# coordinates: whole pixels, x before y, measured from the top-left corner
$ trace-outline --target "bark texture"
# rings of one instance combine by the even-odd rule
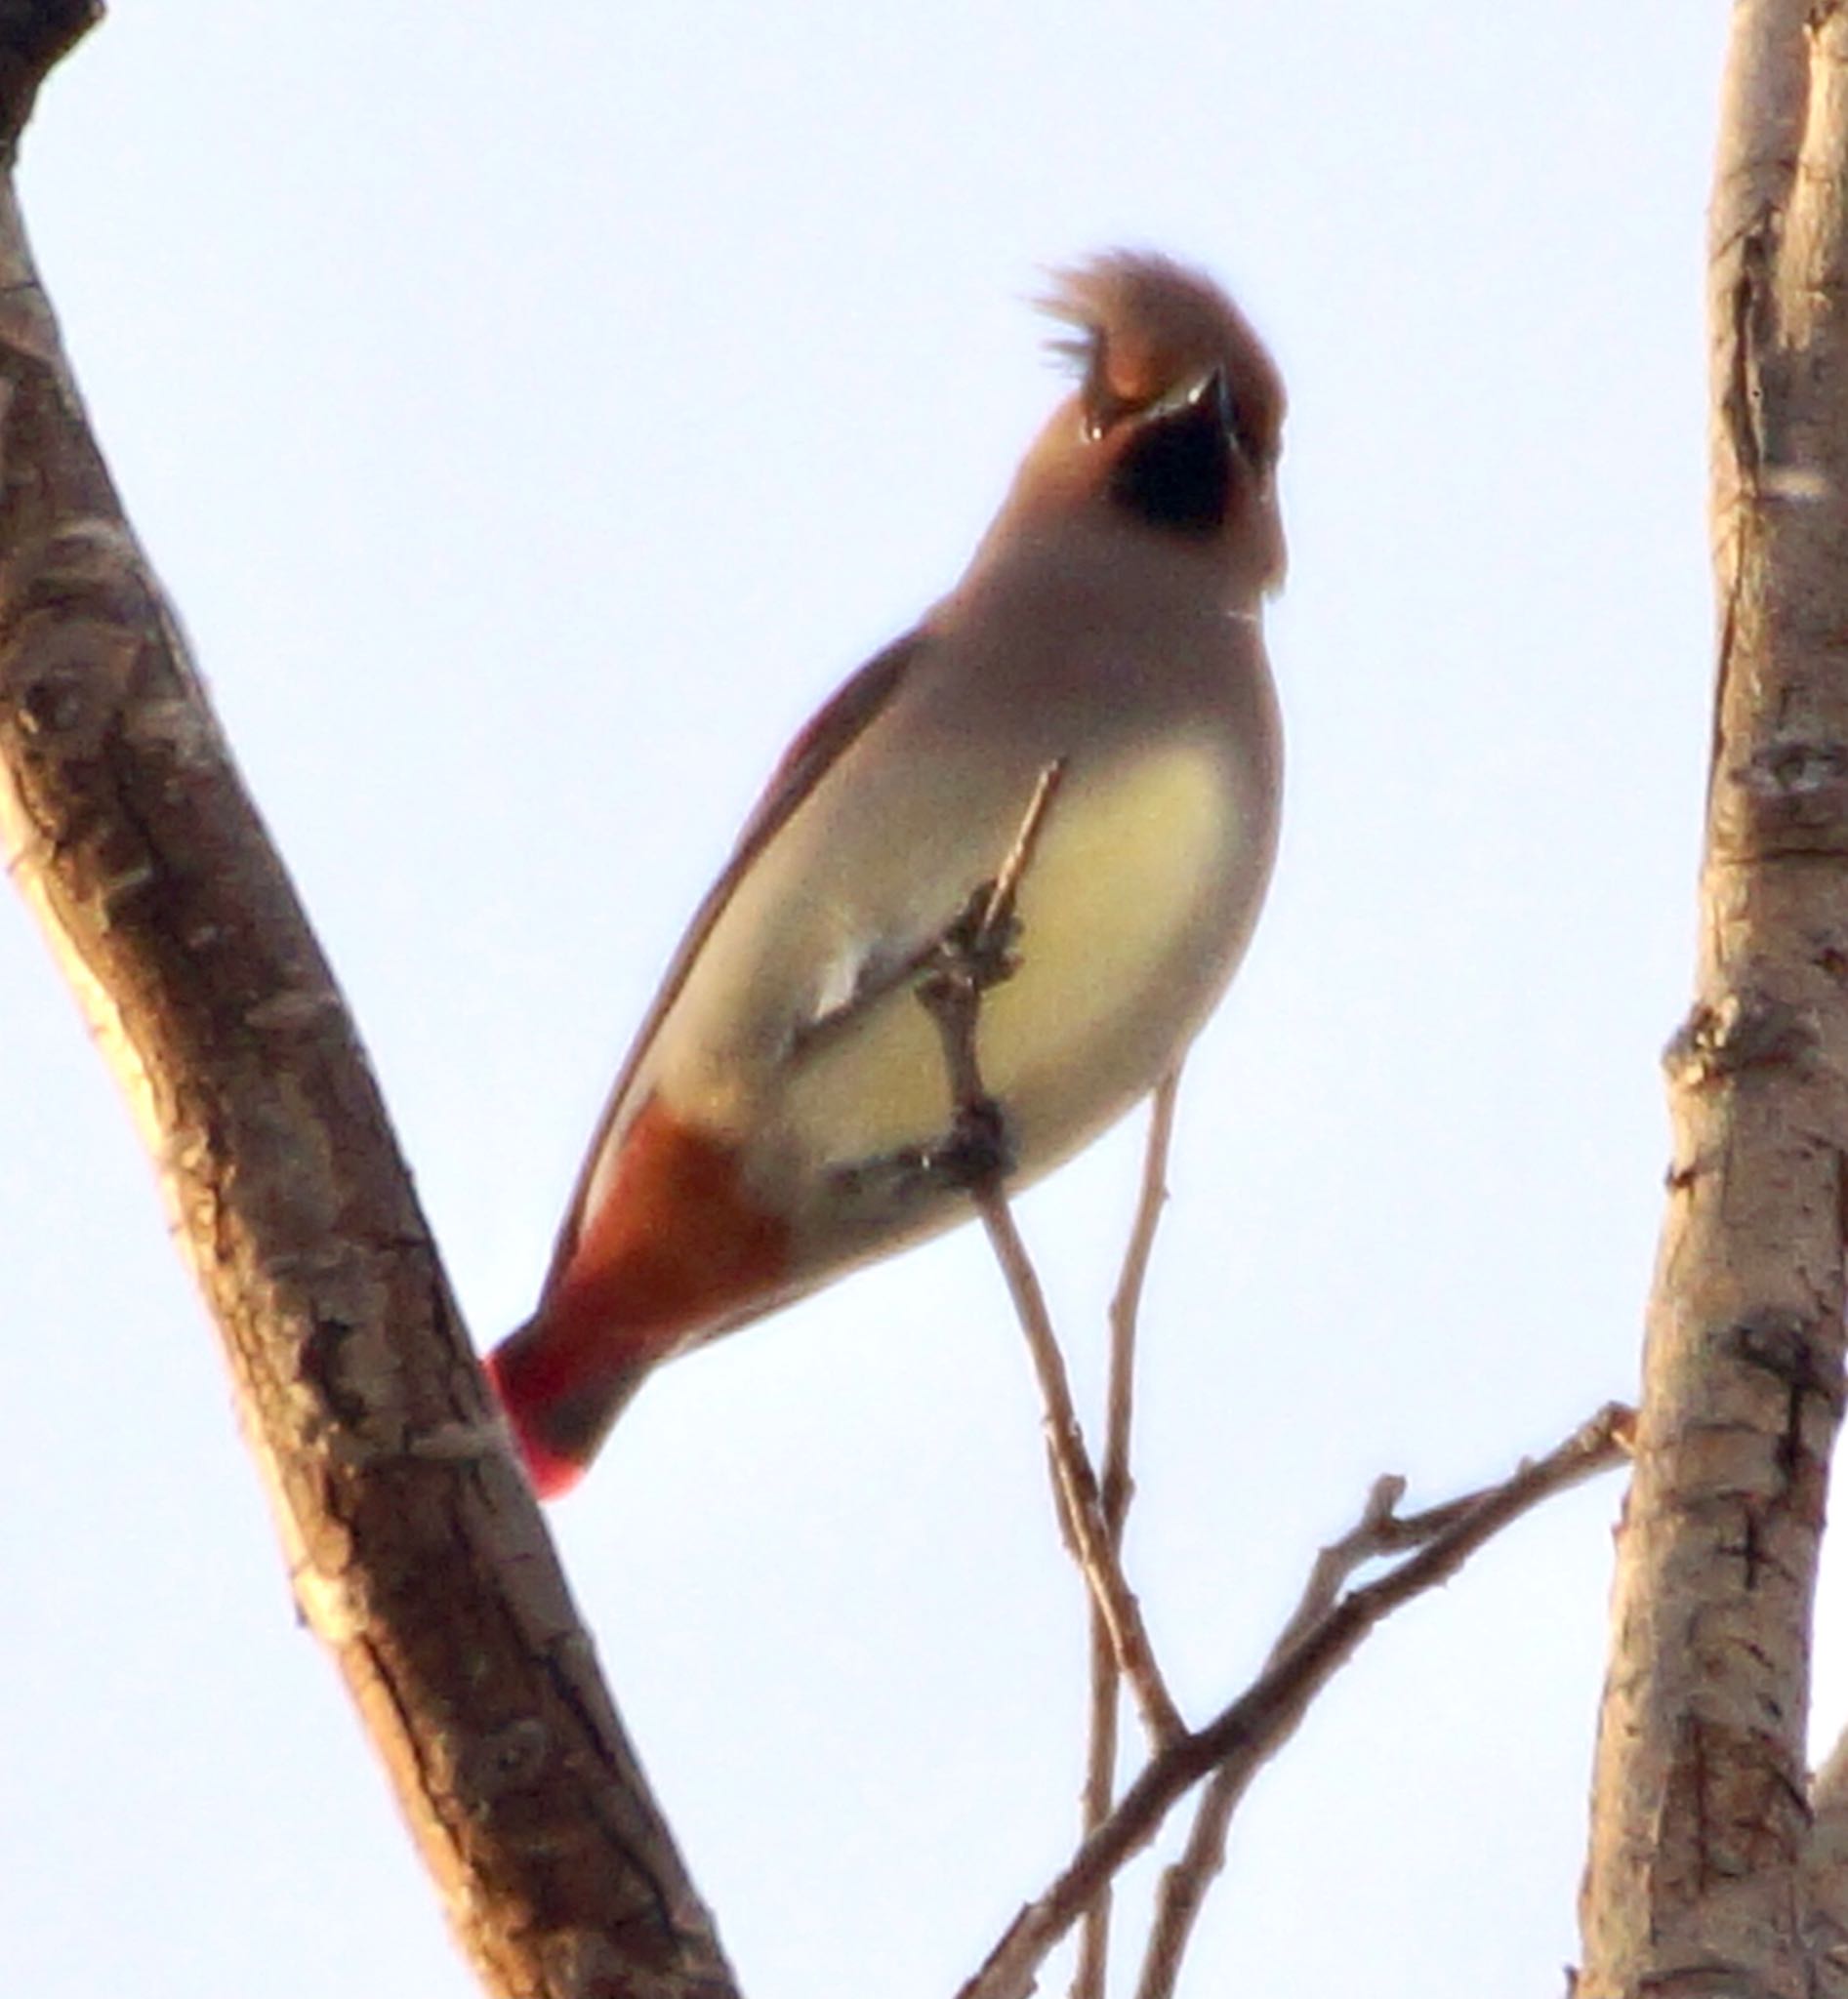
[[[535,1506],[509,1455],[366,1063],[328,970],[247,797],[161,593],[128,527],[86,421],[21,231],[10,176],[14,147],[40,75],[90,22],[92,7],[67,0],[0,0],[0,832],[14,877],[38,914],[138,1116],[186,1252],[221,1328],[247,1438],[268,1487],[303,1616],[333,1652],[378,1746],[462,1943],[491,1992],[539,1999],[721,1999],[734,1987],[605,1689]]]
[[[1712,512],[1720,645],[1695,1006],[1665,1056],[1674,1142],[1668,1204],[1649,1320],[1635,1472],[1619,1537],[1612,1655],[1598,1744],[1579,1999],[1795,1999],[1814,1990],[1804,1893],[1811,1822],[1805,1769],[1810,1618],[1828,1467],[1843,1402],[1844,1235],[1848,1230],[1848,343],[1843,279],[1848,267],[1848,19],[1839,0],[1739,0],[1734,12],[1709,243]]]

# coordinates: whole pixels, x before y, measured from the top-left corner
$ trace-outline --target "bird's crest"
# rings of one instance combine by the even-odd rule
[[[1277,456],[1285,404],[1281,376],[1251,325],[1230,299],[1206,275],[1156,253],[1118,250],[1052,273],[1052,289],[1037,303],[1070,330],[1048,344],[1082,375],[1081,398],[1088,423],[1097,431],[1188,389],[1214,367],[1223,370],[1242,439],[1256,462],[1267,465]]]

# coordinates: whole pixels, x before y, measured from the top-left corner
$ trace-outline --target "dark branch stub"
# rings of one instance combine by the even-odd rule
[[[0,164],[10,169],[17,151],[20,136],[32,111],[39,87],[52,68],[103,16],[102,0],[0,0]]]

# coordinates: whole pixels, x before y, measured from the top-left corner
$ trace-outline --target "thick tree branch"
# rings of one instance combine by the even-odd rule
[[[1667,1053],[1674,1162],[1648,1332],[1635,1473],[1622,1527],[1582,1913],[1585,1955],[1579,1999],[1687,1999],[1719,1991],[1790,1999],[1813,1991],[1803,1934],[1809,1628],[1827,1470],[1841,1412],[1848,1183],[1848,15],[1838,0],[1738,0],[1711,215],[1712,523],[1720,632],[1697,1002]]]
[[[155,1158],[178,1236],[220,1325],[247,1437],[269,1489],[303,1615],[333,1652],[385,1761],[462,1943],[492,1992],[557,1999],[717,1999],[733,1991],[717,1945],[608,1698],[538,1514],[487,1407],[455,1306],[338,992],[246,796],[161,593],[127,525],[85,419],[21,228],[10,179],[0,188],[0,824],[11,870],[73,983]],[[89,8],[0,3],[0,137],[20,131],[43,69],[82,31]]]

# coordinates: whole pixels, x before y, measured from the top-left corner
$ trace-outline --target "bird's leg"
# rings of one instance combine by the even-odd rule
[[[935,1004],[934,991],[944,980],[965,982],[977,995],[1005,982],[1019,968],[1020,959],[1014,949],[1022,932],[1011,894],[1000,901],[1004,887],[1000,877],[977,885],[957,918],[942,930],[915,969],[920,1000],[929,1008]]]
[[[952,1122],[942,1137],[835,1168],[833,1177],[864,1198],[878,1190],[895,1201],[933,1189],[961,1193],[1001,1184],[1017,1163],[1003,1105],[985,1089],[975,1040],[982,995],[1011,978],[1022,961],[1017,947],[1023,930],[1016,907],[1018,891],[1065,767],[1057,758],[1041,770],[1010,849],[994,878],[979,885],[942,930],[882,984],[882,992],[908,982],[939,1029],[951,1089]]]
[[[949,1133],[942,1139],[917,1149],[916,1171],[931,1183],[962,1192],[1002,1182],[1017,1163],[1004,1109],[997,1099],[985,1093],[959,1098]]]
[[[989,921],[996,884],[984,884],[939,939],[929,967],[916,982],[917,997],[938,1029],[951,1086],[953,1121],[947,1136],[921,1149],[920,1169],[937,1182],[964,1191],[1001,1182],[1016,1162],[1002,1104],[984,1087],[976,1048],[976,1030],[982,995],[1011,976],[1020,961],[1010,948],[1019,933],[1019,919],[1008,909],[998,921]]]
[[[984,1088],[975,1053],[974,1035],[981,995],[1011,975],[1017,964],[998,933],[978,939],[972,929],[968,947],[950,941],[967,918],[967,911],[932,949],[927,968],[913,975],[919,1000],[938,1027],[952,1086],[951,1126],[938,1138],[834,1166],[830,1178],[858,1199],[899,1205],[927,1192],[965,1192],[1002,1183],[1017,1163],[1003,1105]],[[971,900],[971,910],[987,900],[986,886]]]
[[[1013,975],[1022,961],[1016,948],[1022,929],[1016,907],[1019,884],[1031,860],[1064,770],[1063,758],[1042,769],[1011,846],[995,880],[980,887],[939,938],[932,961],[917,984],[918,999],[938,1026],[953,1101],[953,1125],[947,1140],[926,1150],[926,1163],[963,1190],[999,1186],[1015,1162],[1004,1107],[984,1086],[977,1048],[977,1030],[982,995]]]

